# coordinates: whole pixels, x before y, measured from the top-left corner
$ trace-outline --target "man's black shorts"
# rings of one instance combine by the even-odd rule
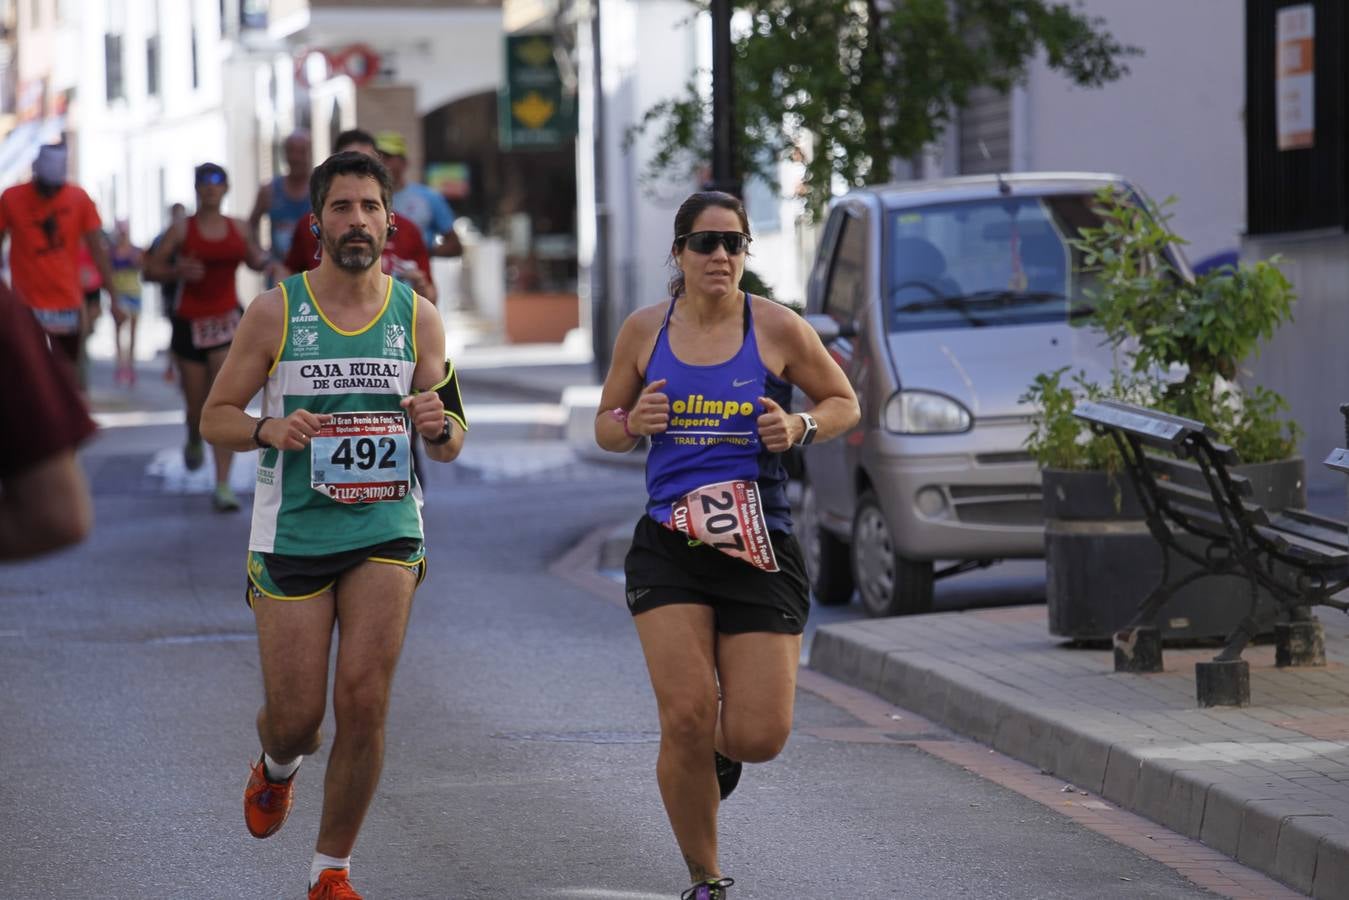
[[[265,596],[277,600],[292,601],[308,599],[331,589],[342,574],[367,561],[391,564],[404,567],[411,571],[419,586],[426,573],[425,549],[421,538],[397,538],[379,544],[320,556],[304,557],[249,551],[247,560],[248,576],[245,599],[251,607],[255,601]]]
[[[779,531],[769,532],[780,571],[769,573],[700,543],[691,545],[687,536],[662,525],[645,515],[637,523],[625,564],[627,603],[634,616],[657,607],[677,603],[695,603],[713,607],[719,633],[769,632],[801,635],[809,612],[809,584],[800,545],[792,534]]]

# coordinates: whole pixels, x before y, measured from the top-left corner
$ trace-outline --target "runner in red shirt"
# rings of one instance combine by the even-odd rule
[[[46,339],[30,313],[8,288],[0,282],[0,382],[10,387],[0,393],[0,430],[7,438],[0,441],[0,560],[26,559],[82,540],[92,526],[92,503],[84,473],[76,457],[75,449],[96,431],[68,366],[48,349]]]
[[[33,168],[34,180],[8,188],[0,196],[0,242],[8,232],[11,240],[10,255],[11,280],[14,290],[31,309],[52,343],[78,370],[82,368],[82,348],[87,326],[77,260],[81,245],[86,247],[103,284],[111,284],[112,272],[97,210],[89,196],[78,186],[67,183],[67,152],[64,145],[48,145],[41,147]]]
[[[174,224],[144,262],[147,279],[182,282],[170,348],[177,360],[186,402],[188,442],[183,451],[186,468],[194,470],[204,462],[204,449],[199,428],[202,408],[216,375],[224,361],[242,313],[234,280],[240,263],[262,272],[268,257],[252,237],[244,221],[222,214],[221,205],[228,188],[228,177],[222,166],[206,162],[195,169],[197,212],[180,225]],[[218,511],[236,511],[240,506],[228,482],[233,453],[217,448],[214,452],[216,482],[213,503]]]
[[[424,238],[417,226],[407,218],[398,218],[390,229],[381,259],[381,270],[407,283],[417,293],[436,303],[438,295],[430,270],[430,258]],[[320,251],[319,241],[313,231],[314,224],[311,216],[296,223],[289,249],[283,263],[285,269],[284,276],[318,268]],[[333,152],[354,151],[378,158],[374,138],[364,131],[353,129],[338,135]]]

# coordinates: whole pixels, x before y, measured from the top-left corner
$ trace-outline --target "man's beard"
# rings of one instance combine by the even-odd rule
[[[360,229],[351,229],[340,238],[332,240],[325,235],[323,240],[324,252],[337,266],[345,271],[356,273],[366,271],[379,262],[382,254],[383,246],[372,234]]]

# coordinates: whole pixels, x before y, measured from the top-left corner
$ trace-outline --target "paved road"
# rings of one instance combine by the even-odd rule
[[[640,472],[578,461],[547,433],[515,425],[505,417],[476,429],[462,463],[434,470],[429,489],[430,575],[418,598],[395,691],[384,780],[354,859],[354,879],[371,898],[592,898],[676,898],[685,880],[654,786],[656,714],[628,614],[608,596],[549,568],[598,529],[633,515],[640,505]],[[323,751],[300,770],[295,815],[278,837],[258,843],[242,829],[239,795],[256,742],[251,721],[261,692],[251,619],[242,599],[246,515],[215,515],[191,481],[173,474],[177,427],[110,428],[86,456],[97,499],[97,531],[83,547],[44,560],[5,568],[0,583],[0,805],[0,896],[13,900],[92,898],[225,900],[300,897],[317,823]],[[738,879],[734,900],[941,898],[1211,897],[1161,864],[922,749],[924,742],[956,748],[965,742],[900,717],[888,735],[861,720],[832,683],[808,672],[799,697],[797,733],[779,762],[751,768],[724,811],[724,868]]]

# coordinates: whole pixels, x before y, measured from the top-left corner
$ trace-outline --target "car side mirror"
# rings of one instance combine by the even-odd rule
[[[819,336],[826,346],[840,338],[850,338],[856,336],[856,331],[851,323],[841,324],[831,316],[820,314],[812,314],[805,316],[806,321]]]

